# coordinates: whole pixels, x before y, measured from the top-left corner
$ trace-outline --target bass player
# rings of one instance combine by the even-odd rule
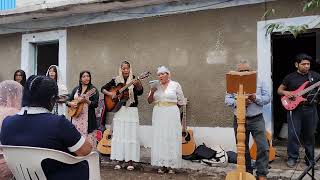
[[[314,161],[314,157],[315,132],[318,119],[316,103],[317,99],[315,95],[318,88],[316,88],[309,93],[305,95],[306,101],[300,103],[293,111],[288,111],[287,115],[288,127],[288,136],[287,153],[288,155],[287,166],[291,168],[295,167],[299,156],[299,149],[300,145],[299,141],[303,143],[306,152],[305,161],[308,166]],[[313,84],[320,80],[320,75],[315,72],[310,70],[310,64],[313,58],[306,54],[298,54],[295,58],[295,66],[297,69],[297,71],[291,73],[286,76],[283,80],[277,91],[279,95],[289,97],[287,98],[294,99],[296,95],[292,91],[298,89],[301,85],[307,81],[310,81],[309,85]],[[302,141],[299,140],[300,135],[302,137]]]
[[[138,103],[138,96],[143,95],[143,87],[140,80],[135,80],[135,77],[132,72],[132,68],[129,62],[123,61],[120,66],[119,71],[119,75],[106,84],[101,88],[101,91],[104,95],[113,97],[118,99],[118,94],[110,89],[121,83],[123,84],[127,84],[134,81],[133,85],[129,86],[127,90],[120,96],[126,99],[125,103],[123,105],[118,112],[114,113],[113,124],[113,129],[111,145],[111,155],[110,159],[115,160],[119,162],[115,167],[115,169],[121,169],[123,161],[128,162],[127,170],[134,170],[133,162],[140,162],[140,145],[138,137],[139,119],[138,111],[137,107]]]

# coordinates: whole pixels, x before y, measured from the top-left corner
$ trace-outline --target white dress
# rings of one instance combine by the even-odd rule
[[[110,159],[115,160],[128,162],[129,161],[140,162],[140,143],[138,139],[139,122],[138,107],[130,107],[122,106],[119,111],[115,113],[113,120],[113,131],[111,145],[111,154]]]
[[[177,168],[181,168],[182,150],[182,128],[180,118],[180,113],[179,109],[177,105],[165,106],[157,105],[157,103],[162,102],[171,102],[181,105],[185,105],[184,96],[180,85],[178,82],[170,81],[166,89],[163,89],[159,83],[157,86],[157,90],[154,94],[155,105],[153,109],[152,119],[153,137],[153,141],[151,151],[151,163],[153,166]]]

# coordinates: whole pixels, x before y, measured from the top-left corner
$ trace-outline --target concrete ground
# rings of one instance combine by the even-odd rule
[[[109,157],[103,156],[101,164],[101,173],[102,179],[149,179],[147,180],[156,179],[216,179],[218,180],[225,179],[226,174],[236,169],[236,165],[228,163],[219,163],[209,166],[203,163],[199,162],[194,162],[183,160],[182,169],[179,169],[176,174],[172,175],[168,174],[161,175],[156,173],[156,168],[150,165],[150,148],[141,148],[141,163],[135,165],[138,167],[134,171],[130,172],[124,169],[120,170],[113,170],[115,163],[109,160]],[[301,160],[297,167],[292,169],[286,166],[286,148],[282,146],[278,146],[280,147],[275,147],[277,151],[277,157],[274,161],[270,163],[270,167],[268,177],[268,179],[273,180],[282,180],[297,179],[306,167],[303,160]],[[315,178],[320,180],[320,170],[315,170]],[[320,154],[320,149],[316,149],[316,155]],[[306,177],[303,179],[307,180],[312,178]],[[305,155],[301,155],[302,158]],[[317,164],[320,165],[320,162]]]

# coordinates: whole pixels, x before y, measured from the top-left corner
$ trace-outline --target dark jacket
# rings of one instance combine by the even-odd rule
[[[89,86],[85,92],[85,93],[91,89],[94,88],[96,89],[96,93],[91,97],[88,99],[92,102],[91,103],[88,108],[88,133],[90,133],[97,129],[97,124],[95,110],[98,106],[99,98],[99,92],[95,86],[91,85],[89,85]],[[67,102],[74,100],[74,96],[77,91],[79,87],[80,86],[76,86],[72,91]]]

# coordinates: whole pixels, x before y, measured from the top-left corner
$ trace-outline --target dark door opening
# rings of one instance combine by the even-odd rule
[[[319,62],[319,52],[315,51],[318,49],[319,45],[320,34],[318,29],[314,29],[310,31],[302,34],[295,38],[291,34],[287,34],[275,33],[271,35],[272,51],[272,69],[273,91],[273,105],[274,133],[274,137],[278,138],[282,125],[287,122],[286,117],[286,111],[281,104],[280,97],[277,93],[277,89],[282,82],[283,78],[288,74],[297,70],[294,65],[294,58],[297,54],[302,53],[306,53],[311,56],[315,60],[311,65],[311,69],[315,71],[320,72],[320,65],[315,62]]]
[[[48,69],[50,65],[58,65],[59,46],[59,43],[57,42],[50,42],[48,43],[44,43],[36,44],[36,61],[37,75],[45,75],[47,70]]]

